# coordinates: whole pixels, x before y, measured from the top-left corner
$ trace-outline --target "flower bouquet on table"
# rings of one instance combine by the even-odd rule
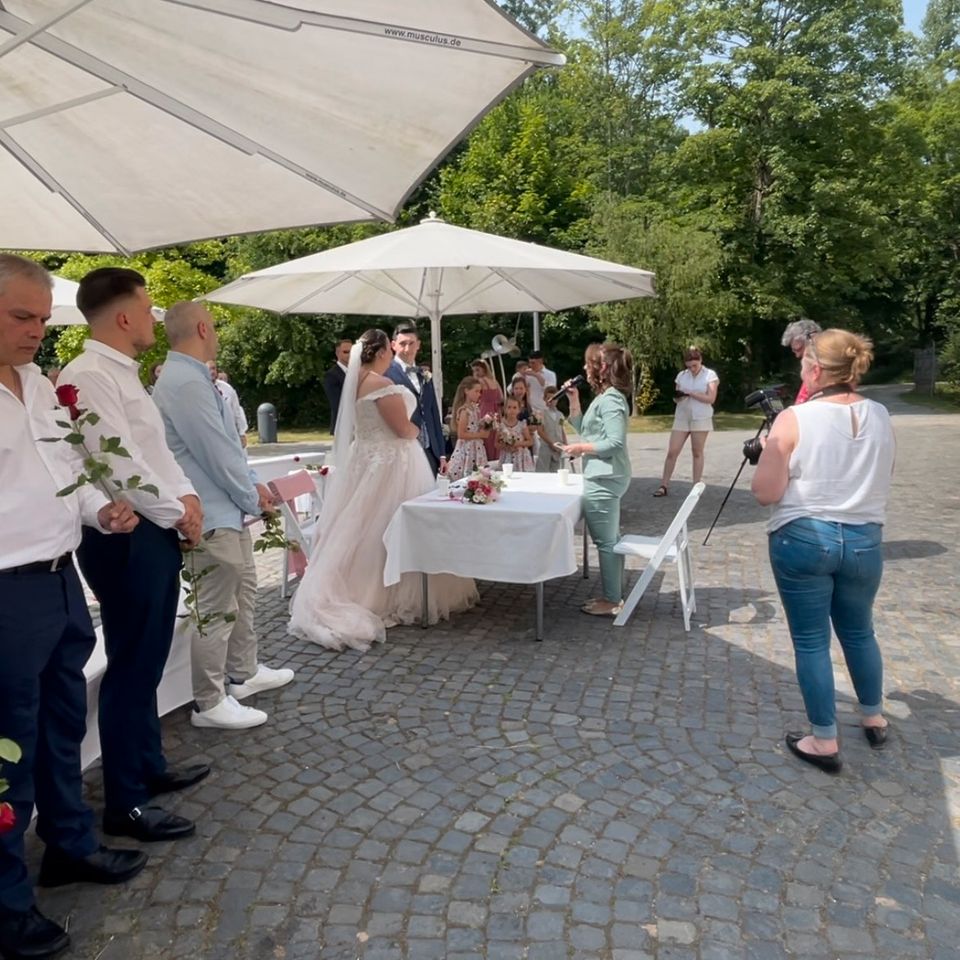
[[[496,501],[504,485],[503,475],[493,472],[489,467],[484,467],[470,475],[466,480],[463,492],[462,499],[475,504],[483,504]]]

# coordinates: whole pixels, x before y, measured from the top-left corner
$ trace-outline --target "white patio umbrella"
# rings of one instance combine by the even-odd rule
[[[486,0],[165,0],[0,0],[0,248],[131,252],[196,239],[285,227],[393,218],[415,186],[489,108],[540,66],[564,60]]]
[[[202,297],[214,302],[264,308],[280,313],[322,313],[367,314],[430,319],[433,377],[438,396],[442,396],[442,375],[440,321],[446,315],[532,311],[552,312],[587,304],[655,295],[652,272],[603,260],[450,225],[432,215],[417,226],[384,234],[250,273]]]
[[[76,295],[79,284],[62,277],[54,275],[53,300],[52,311],[48,326],[85,324],[86,320],[80,312],[76,305]]]

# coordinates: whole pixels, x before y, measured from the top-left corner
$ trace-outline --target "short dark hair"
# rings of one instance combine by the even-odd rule
[[[121,297],[129,296],[146,286],[145,278],[135,270],[119,267],[102,267],[94,270],[84,276],[80,282],[76,297],[77,307],[88,322],[105,307]]]
[[[391,339],[394,340],[401,334],[411,334],[419,338],[419,332],[416,323],[411,320],[405,320],[398,323],[395,327]]]
[[[528,356],[529,359],[543,359],[544,356],[542,351],[538,350],[534,350],[529,353]]]

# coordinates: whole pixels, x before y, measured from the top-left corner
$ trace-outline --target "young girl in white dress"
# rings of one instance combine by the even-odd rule
[[[398,583],[384,587],[386,553],[382,537],[401,503],[436,488],[432,468],[419,441],[419,428],[409,419],[417,404],[412,391],[383,376],[393,359],[389,338],[382,330],[367,330],[352,348],[340,406],[335,441],[336,467],[325,495],[306,572],[292,600],[289,631],[297,637],[337,650],[349,647],[365,651],[373,642],[385,640],[386,627],[420,621],[423,595],[419,573],[404,574]],[[472,606],[479,597],[473,580],[443,574],[430,576],[428,617],[431,623]]]
[[[457,389],[453,404],[452,423],[455,427],[457,438],[456,446],[450,458],[447,472],[450,480],[455,481],[486,465],[488,461],[484,442],[490,433],[490,429],[482,428],[479,401],[483,388],[482,382],[476,377],[470,376],[463,379]]]
[[[534,472],[534,463],[531,451],[533,441],[528,426],[519,418],[520,404],[516,398],[508,395],[504,404],[504,411],[498,435],[501,466],[510,462],[516,472]]]

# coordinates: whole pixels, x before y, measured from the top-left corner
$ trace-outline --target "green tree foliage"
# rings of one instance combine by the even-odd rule
[[[432,210],[456,224],[615,259],[657,271],[659,297],[541,317],[548,362],[563,376],[577,370],[584,345],[605,335],[624,340],[638,357],[637,406],[643,407],[669,388],[683,347],[696,340],[721,375],[726,400],[762,381],[796,375],[794,361],[778,342],[784,325],[799,316],[868,331],[877,342],[879,367],[889,373],[909,365],[912,348],[934,342],[960,380],[960,54],[960,0],[929,0],[922,38],[903,31],[901,0],[502,0],[501,7],[567,55],[567,67],[536,73],[485,118],[412,195],[397,226],[414,224]],[[339,334],[354,336],[371,325],[393,327],[393,318],[285,315],[219,308],[223,361],[249,410],[270,399],[285,425],[326,422],[321,382]],[[382,225],[284,231],[201,243],[129,260],[147,275],[156,303],[197,296],[243,273],[394,228]],[[524,354],[532,348],[529,315],[444,318],[442,346],[449,393],[496,333],[516,334]],[[47,265],[75,279],[93,265],[120,260],[45,254]],[[57,345],[64,360],[78,351],[83,331],[67,330]]]

